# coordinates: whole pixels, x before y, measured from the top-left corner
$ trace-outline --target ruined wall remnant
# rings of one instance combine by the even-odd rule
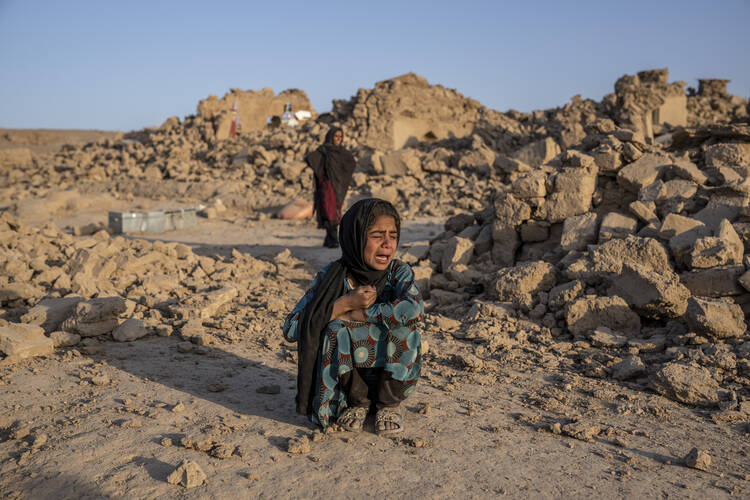
[[[654,135],[662,132],[664,126],[686,126],[688,122],[687,105],[687,97],[683,89],[685,82],[668,83],[668,69],[663,69],[642,71],[635,75],[626,75],[620,78],[615,84],[615,101],[613,115],[617,123],[642,134],[648,140],[653,139]]]
[[[425,78],[413,73],[409,73],[395,78],[378,82],[372,90],[361,89],[349,100],[333,100],[333,114],[361,144],[370,148],[389,151],[418,143],[469,135],[480,116],[482,105],[456,91],[439,85],[430,85]]]
[[[260,91],[232,89],[220,99],[212,95],[205,99],[200,101],[197,107],[197,113],[201,118],[213,122],[217,140],[226,139],[229,133],[229,124],[232,119],[232,107],[237,100],[243,132],[255,131],[265,128],[269,116],[282,114],[285,104],[291,103],[294,111],[309,110],[314,114],[314,110],[306,93],[298,89],[289,89],[275,95],[272,89],[265,88]]]

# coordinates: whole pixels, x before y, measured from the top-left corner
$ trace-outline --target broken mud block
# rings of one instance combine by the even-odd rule
[[[83,337],[91,337],[106,334],[115,329],[119,323],[119,315],[123,313],[127,310],[126,301],[120,297],[102,297],[79,302],[75,305],[72,316],[63,321],[60,327],[61,330],[78,334]]]
[[[633,193],[637,193],[644,187],[651,184],[661,177],[662,173],[670,166],[672,165],[672,161],[668,156],[660,154],[646,154],[637,160],[623,167],[618,171],[617,178],[618,182],[622,188]]]
[[[541,292],[547,292],[556,284],[557,280],[555,267],[548,263],[537,261],[498,271],[488,291],[491,296],[502,302],[512,302],[519,304],[530,305],[535,295]]]
[[[708,472],[710,469],[711,461],[711,457],[706,451],[700,450],[697,448],[693,448],[686,456],[683,461],[686,466],[692,468]]]
[[[743,311],[740,306],[727,300],[692,297],[689,302],[685,316],[688,324],[692,330],[699,334],[721,339],[741,336],[746,332],[747,328]]]
[[[631,310],[626,301],[620,297],[594,297],[588,296],[574,300],[569,306],[566,317],[568,329],[575,335],[583,335],[602,326],[606,327],[615,332],[619,332],[630,337],[636,337],[640,334],[641,324],[639,315]]]
[[[740,276],[745,272],[744,266],[723,266],[702,270],[680,273],[680,280],[690,291],[692,295],[703,297],[720,297],[741,295],[745,292],[738,282]]]
[[[506,267],[514,265],[516,252],[521,243],[517,232],[514,227],[508,225],[500,220],[496,220],[493,224],[492,229],[492,243],[491,254],[493,263],[502,267]]]
[[[629,380],[643,376],[647,373],[646,367],[640,357],[633,355],[631,355],[619,362],[615,363],[612,367],[612,376],[614,379],[624,381]]]
[[[700,406],[714,406],[718,404],[721,398],[721,391],[717,382],[706,368],[699,366],[683,364],[678,362],[672,362],[663,366],[651,377],[649,384],[655,391],[669,398],[682,403]]]
[[[230,286],[226,286],[218,289],[190,296],[172,309],[175,316],[180,319],[189,319],[194,318],[205,319],[213,317],[223,308],[228,306],[238,294],[238,290],[234,287]]]
[[[654,319],[675,318],[682,316],[685,312],[691,295],[689,290],[681,284],[677,275],[667,269],[657,272],[640,265],[624,264],[621,274],[615,276],[607,293],[621,297],[636,311],[643,316]]]
[[[627,215],[615,212],[610,212],[602,218],[599,231],[598,240],[600,244],[615,238],[619,239],[623,239],[635,233],[637,226],[637,220]]]
[[[596,213],[591,212],[585,214],[569,217],[564,221],[560,246],[566,251],[575,250],[584,250],[588,245],[596,243],[598,231],[598,217]]]
[[[207,478],[205,474],[198,464],[190,460],[183,460],[177,468],[167,476],[167,483],[175,485],[180,485],[186,488],[193,488],[207,483]]]
[[[5,354],[5,362],[14,362],[33,357],[46,355],[53,352],[54,346],[52,339],[45,336],[44,331],[41,327],[34,325],[11,323],[6,326],[0,326],[0,353]]]
[[[538,208],[538,217],[552,223],[563,221],[567,218],[589,212],[592,204],[592,198],[596,189],[597,171],[595,166],[587,168],[565,168],[550,177],[554,188],[548,194],[543,205]]]
[[[445,272],[457,265],[463,264],[465,265],[469,263],[474,253],[474,244],[472,240],[455,236],[448,240],[447,244],[443,252],[441,262],[441,269]]]
[[[140,319],[130,318],[126,320],[113,330],[112,335],[114,339],[120,342],[124,342],[136,340],[148,334],[148,332],[143,323]]]
[[[60,298],[44,299],[26,313],[21,318],[21,322],[41,326],[47,334],[58,329],[63,321],[72,315],[77,304],[85,299],[81,297],[66,297]]]

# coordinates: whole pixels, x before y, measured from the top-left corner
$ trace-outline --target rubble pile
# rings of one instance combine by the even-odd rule
[[[680,140],[690,147],[682,150],[646,143],[642,134],[618,127],[609,119],[588,123],[583,141],[537,168],[507,169],[506,182],[483,210],[451,217],[445,224],[446,231],[433,240],[425,257],[413,267],[437,312],[464,315],[468,338],[480,344],[480,351],[490,358],[530,338],[549,346],[563,345],[572,367],[592,377],[626,380],[639,379],[658,392],[684,403],[710,406],[737,397],[728,387],[750,396],[750,142],[748,125],[721,129],[719,137],[711,135],[713,128],[699,129]]]
[[[53,347],[81,346],[92,351],[100,340],[111,338],[118,341],[132,341],[150,334],[166,336],[179,331],[184,339],[197,346],[212,344],[217,339],[234,343],[246,334],[262,339],[274,332],[279,321],[290,306],[287,293],[298,289],[287,278],[309,279],[309,274],[286,250],[271,260],[260,260],[234,250],[228,257],[196,255],[188,245],[111,237],[103,230],[89,237],[77,238],[62,232],[51,223],[39,228],[26,225],[6,212],[0,216],[0,307],[4,312],[0,325],[0,357],[9,362],[52,352]],[[262,308],[262,314],[255,315],[255,307]]]
[[[727,90],[728,80],[718,79],[699,79],[699,88],[697,92],[692,88],[688,88],[687,106],[688,110],[688,125],[692,127],[714,124],[720,124],[746,120],[750,114],[750,104],[747,99],[734,95],[730,95]]]
[[[380,196],[395,202],[407,216],[450,216],[462,210],[478,210],[486,198],[499,189],[507,174],[541,166],[563,151],[578,144],[586,137],[585,125],[606,118],[633,132],[637,140],[649,144],[658,136],[703,119],[706,105],[692,106],[690,102],[709,102],[711,122],[741,119],[746,101],[703,81],[698,95],[685,97],[684,82],[668,83],[667,69],[623,76],[615,85],[615,92],[598,102],[576,96],[566,106],[529,113],[493,111],[454,90],[430,84],[423,78],[412,73],[378,83],[371,90],[361,89],[350,100],[335,100],[333,111],[294,127],[265,125],[266,117],[279,112],[287,101],[300,108],[311,107],[304,91],[292,90],[275,95],[270,89],[244,92],[234,89],[221,99],[212,96],[200,102],[197,113],[181,121],[173,116],[159,127],[125,134],[122,139],[104,139],[81,146],[68,146],[53,156],[18,157],[14,167],[0,170],[0,192],[11,202],[45,193],[49,189],[74,187],[86,193],[107,191],[117,194],[213,203],[218,198],[229,208],[246,213],[283,205],[295,198],[310,198],[312,186],[311,173],[304,165],[304,157],[321,143],[330,123],[345,126],[345,146],[354,152],[358,165],[351,194]],[[242,133],[233,139],[228,136],[235,101],[242,121]],[[459,200],[457,209],[437,200]],[[609,145],[603,144],[598,155],[606,157]]]

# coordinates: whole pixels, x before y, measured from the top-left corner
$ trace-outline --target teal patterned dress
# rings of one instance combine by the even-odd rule
[[[312,420],[323,427],[329,426],[347,406],[346,393],[339,388],[339,378],[354,368],[384,368],[394,380],[401,381],[406,387],[403,395],[407,396],[413,389],[420,375],[421,355],[421,323],[424,317],[424,306],[411,269],[407,263],[394,259],[391,264],[385,288],[373,305],[365,311],[366,319],[361,322],[338,320],[331,321],[326,327],[317,360],[318,366]],[[330,264],[319,272],[307,292],[287,317],[283,326],[283,333],[286,340],[296,343],[299,316],[309,301],[316,285],[328,270]],[[347,279],[346,292],[352,290]]]

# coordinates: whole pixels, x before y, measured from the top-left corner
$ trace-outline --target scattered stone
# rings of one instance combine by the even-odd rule
[[[686,456],[684,459],[685,466],[692,468],[708,472],[710,470],[711,460],[711,456],[706,452],[697,448],[693,448]]]
[[[271,385],[267,385],[261,386],[256,389],[256,392],[262,394],[267,394],[271,395],[275,394],[279,394],[281,389],[279,384],[272,384]]]
[[[181,485],[186,488],[191,488],[207,484],[207,478],[205,474],[198,464],[190,460],[184,460],[173,472],[168,475],[167,482],[174,485]]]
[[[126,342],[136,340],[148,334],[148,332],[141,320],[134,318],[129,318],[119,325],[112,333],[114,339],[121,342]]]
[[[700,366],[688,365],[677,362],[671,362],[663,366],[651,377],[650,384],[655,391],[669,398],[682,403],[700,406],[714,406],[720,402],[720,387],[707,369]]]
[[[287,449],[288,453],[293,454],[308,454],[311,450],[311,446],[309,438],[306,436],[302,436],[300,437],[290,438],[287,443]]]
[[[5,326],[0,326],[0,352],[6,356],[5,362],[13,362],[37,356],[43,356],[52,353],[54,348],[53,340],[44,335],[44,330],[40,326],[14,323],[10,323]]]

